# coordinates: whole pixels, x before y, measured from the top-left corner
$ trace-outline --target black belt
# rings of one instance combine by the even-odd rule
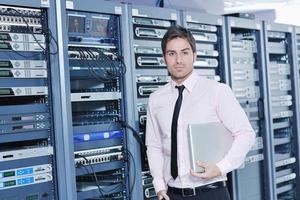
[[[170,192],[172,194],[180,195],[184,197],[191,196],[195,196],[202,192],[206,192],[211,190],[214,189],[226,187],[226,182],[224,181],[219,181],[221,182],[217,182],[206,185],[201,186],[193,188],[176,188],[168,186],[168,192]]]

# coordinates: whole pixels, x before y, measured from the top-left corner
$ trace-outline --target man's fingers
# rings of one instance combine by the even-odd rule
[[[191,175],[201,178],[205,179],[208,178],[208,174],[206,172],[200,173],[195,172],[191,170],[191,172],[190,170]]]
[[[171,199],[167,196],[169,195],[163,194],[162,194],[160,198],[160,200],[169,200]]]
[[[192,170],[190,170],[191,175],[198,177],[201,177],[199,176],[200,174],[201,173],[197,173]]]
[[[159,192],[158,191],[157,197],[158,195],[158,200],[170,200],[170,199],[166,193],[166,192],[167,191],[163,190]]]
[[[191,173],[191,175],[204,179],[206,179],[210,178],[209,173],[210,172],[205,171],[207,172],[200,173],[194,172],[192,169],[190,173]]]
[[[205,168],[209,167],[209,163],[204,162],[200,161],[197,161],[197,165],[201,167]]]

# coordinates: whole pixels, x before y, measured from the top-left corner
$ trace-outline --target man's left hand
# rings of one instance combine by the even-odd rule
[[[215,164],[209,163],[198,161],[197,160],[197,165],[205,170],[203,171],[205,172],[199,173],[195,172],[191,170],[191,174],[194,176],[205,179],[209,179],[214,178],[221,175],[221,171],[220,170]]]

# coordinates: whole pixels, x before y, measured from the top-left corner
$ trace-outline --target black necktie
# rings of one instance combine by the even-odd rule
[[[171,175],[175,181],[178,175],[177,156],[177,130],[178,118],[182,101],[182,93],[185,87],[182,85],[180,86],[176,86],[177,90],[178,88],[179,93],[175,106],[173,114],[171,129]]]

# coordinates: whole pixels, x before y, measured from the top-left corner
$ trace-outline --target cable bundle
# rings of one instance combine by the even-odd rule
[[[119,56],[115,53],[110,53],[111,57],[108,54],[107,56],[103,50],[103,49],[91,47],[76,47],[76,49],[75,50],[79,52],[80,56],[80,58],[88,68],[92,76],[98,80],[102,82],[110,82],[124,75],[126,71],[126,67],[121,56]]]

